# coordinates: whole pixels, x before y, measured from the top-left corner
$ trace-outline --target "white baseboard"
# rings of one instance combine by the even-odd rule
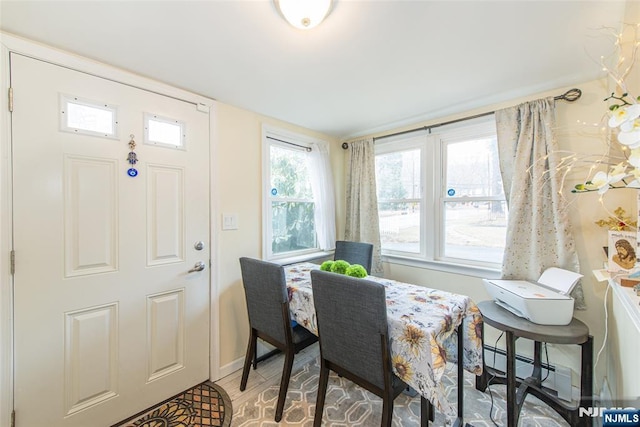
[[[241,357],[225,365],[220,367],[219,372],[221,377],[212,381],[218,380],[227,376],[243,368],[244,361],[244,357]]]
[[[575,393],[579,394],[576,388],[574,392],[572,385],[572,372],[570,368],[559,365],[550,365],[548,369],[543,366],[541,374],[543,379],[546,378],[542,384],[545,387],[556,391],[559,398],[568,402],[573,401]],[[498,349],[498,352],[494,352],[491,347],[485,345],[484,356],[485,364],[498,370],[504,372],[506,371],[506,356],[502,350]],[[530,376],[533,370],[533,362],[529,357],[516,356],[516,376],[520,378],[525,378]],[[495,367],[494,364],[494,353],[495,355]]]
[[[220,367],[219,374],[220,372],[220,378],[212,379],[213,382],[221,378],[223,378],[243,368],[244,362],[245,357],[243,356],[225,365]],[[275,348],[259,339],[257,345],[257,351],[258,357],[267,353],[271,351]]]

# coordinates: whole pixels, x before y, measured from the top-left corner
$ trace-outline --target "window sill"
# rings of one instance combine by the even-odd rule
[[[432,261],[422,260],[394,255],[383,255],[382,260],[391,264],[394,264],[445,272],[480,278],[493,279],[499,279],[501,276],[501,271],[493,268],[470,265],[455,264],[441,261]]]
[[[321,251],[309,253],[292,257],[275,259],[270,261],[276,264],[282,265],[286,265],[304,262],[333,257],[333,252]]]

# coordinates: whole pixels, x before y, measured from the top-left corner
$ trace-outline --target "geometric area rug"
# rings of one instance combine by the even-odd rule
[[[320,363],[318,358],[314,358],[293,370],[288,390],[282,421],[278,424],[273,420],[279,386],[279,374],[274,383],[268,386],[255,398],[237,405],[234,409],[234,427],[312,427],[314,416]],[[328,387],[323,414],[323,427],[373,427],[381,425],[382,399],[331,372]],[[492,394],[483,393],[475,389],[475,376],[465,371],[464,404],[464,421],[469,425],[475,427],[485,427],[506,426],[505,385],[491,385]],[[528,396],[522,408],[519,427],[569,427],[569,424],[550,408],[533,396]],[[402,394],[394,400],[393,427],[416,427],[420,421],[420,398]],[[442,379],[445,392],[452,403],[457,406],[457,395],[456,366],[452,363]],[[439,427],[451,424],[436,409],[435,420],[429,425]],[[250,374],[249,381],[253,380]]]
[[[230,398],[226,392],[219,386],[209,381],[206,381],[172,398],[145,411],[134,418],[117,424],[112,427],[224,427],[230,427],[233,412]]]

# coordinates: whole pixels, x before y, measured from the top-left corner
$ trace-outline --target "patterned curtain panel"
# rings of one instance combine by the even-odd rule
[[[553,266],[578,272],[579,264],[565,201],[560,194],[560,177],[555,173],[558,162],[557,145],[554,135],[555,123],[555,100],[551,97],[523,104],[495,112],[496,118],[500,165],[509,211],[505,252],[502,267],[502,278],[536,280],[545,269]],[[582,287],[579,283],[572,292],[576,309],[586,309]]]
[[[346,217],[345,240],[371,243],[374,247],[371,274],[376,275],[382,275],[383,271],[381,259],[381,249],[378,210],[375,175],[375,154],[373,138],[352,142],[348,151],[348,157],[346,179]]]

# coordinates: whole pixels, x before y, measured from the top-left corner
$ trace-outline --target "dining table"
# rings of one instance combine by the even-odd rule
[[[396,375],[428,400],[444,415],[448,425],[464,425],[462,418],[464,370],[480,376],[483,370],[483,318],[477,306],[470,297],[441,290],[369,275],[365,278],[385,286],[388,328],[393,371]],[[318,334],[310,273],[313,269],[319,269],[320,265],[308,262],[303,262],[284,266],[291,315],[293,320],[313,333]],[[448,398],[442,379],[449,362],[457,364],[458,373],[457,408]]]

